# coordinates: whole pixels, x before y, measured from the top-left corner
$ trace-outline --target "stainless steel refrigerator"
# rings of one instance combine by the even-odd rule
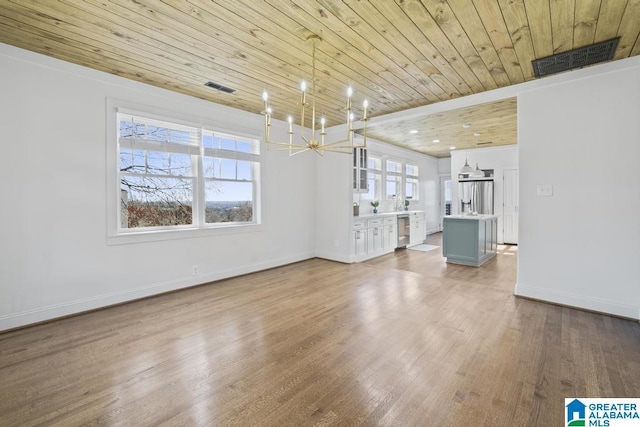
[[[474,212],[480,214],[494,214],[494,184],[493,179],[481,179],[463,179],[459,180],[459,191],[458,195],[460,200],[460,213]]]

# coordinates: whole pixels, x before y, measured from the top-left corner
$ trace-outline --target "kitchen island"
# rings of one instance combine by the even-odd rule
[[[447,263],[451,263],[479,267],[492,258],[496,256],[497,248],[497,216],[493,215],[475,215],[466,214],[460,215],[445,216],[443,222],[443,256],[447,258]]]

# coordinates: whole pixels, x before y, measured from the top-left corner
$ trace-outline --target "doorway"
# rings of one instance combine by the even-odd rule
[[[440,176],[440,207],[439,230],[442,231],[443,229],[443,217],[451,215],[452,209],[452,186],[451,176]]]

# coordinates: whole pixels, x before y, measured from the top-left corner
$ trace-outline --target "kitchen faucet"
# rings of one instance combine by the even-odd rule
[[[396,196],[396,203],[395,210],[398,211],[402,211],[404,208],[404,198],[402,193],[398,193]]]

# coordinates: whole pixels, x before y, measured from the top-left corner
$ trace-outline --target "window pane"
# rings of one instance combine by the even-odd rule
[[[159,152],[147,152],[147,173],[154,174],[169,174],[170,165],[169,164],[169,153]]]
[[[221,178],[226,179],[236,179],[236,161],[229,159],[219,159],[221,166]]]
[[[133,136],[134,132],[134,123],[130,121],[126,120],[120,120],[119,125],[119,129],[120,137],[129,137]]]
[[[214,145],[213,139],[213,135],[209,134],[204,134],[203,137],[203,144],[205,148],[213,148],[213,143]]]
[[[171,129],[168,136],[168,141],[175,143],[182,144],[190,144],[191,140],[191,138],[190,140],[191,135],[188,131]]]
[[[387,176],[386,183],[386,193],[387,199],[391,199],[395,198],[398,194],[400,189],[400,185],[401,179],[399,176]]]
[[[237,144],[237,151],[247,153],[253,153],[252,144],[249,142],[242,141],[238,141]]]
[[[141,150],[137,150],[122,149],[120,152],[120,172],[140,172],[144,173],[145,169],[145,152]]]
[[[236,151],[236,149],[235,140],[230,139],[226,138],[220,138],[221,149],[226,150]]]
[[[362,199],[367,200],[379,200],[380,198],[381,175],[374,173],[368,173],[368,189],[367,193],[362,194]]]
[[[191,176],[191,155],[186,154],[159,152],[148,151],[146,155],[146,164],[147,166],[146,173],[157,175]],[[144,172],[144,168],[139,168],[135,169]],[[141,162],[141,166],[145,165]]]
[[[367,167],[369,169],[377,170],[381,170],[382,159],[381,161],[381,159],[369,156]]]
[[[251,162],[245,161],[237,161],[237,179],[240,180],[252,180],[251,165],[252,167]]]
[[[210,157],[203,157],[203,176],[211,178],[216,177],[215,173],[213,172],[215,171],[214,166],[214,158]]]
[[[407,199],[418,200],[419,196],[418,189],[418,180],[414,178],[407,178],[407,181],[405,187],[405,198]]]
[[[161,127],[154,126],[148,125],[146,128],[146,135],[144,135],[145,139],[157,141],[168,141],[168,129]]]
[[[205,183],[205,195],[206,199],[205,214],[205,219],[206,223],[232,222],[248,222],[253,221],[253,182],[231,182],[207,180]]]
[[[401,163],[395,161],[387,160],[386,165],[387,165],[386,169],[388,173],[389,172],[401,173],[402,169],[402,167]]]
[[[176,176],[191,176],[191,156],[187,154],[183,154],[171,153],[169,157],[169,166],[170,164],[169,174]]]
[[[152,227],[178,225],[187,225],[192,223],[192,204],[193,184],[192,179],[165,177],[160,178],[144,176],[124,176],[121,180],[121,213],[123,217],[122,224],[124,228]]]
[[[408,175],[417,176],[419,175],[418,171],[418,167],[414,165],[407,164],[406,167],[406,174]]]

